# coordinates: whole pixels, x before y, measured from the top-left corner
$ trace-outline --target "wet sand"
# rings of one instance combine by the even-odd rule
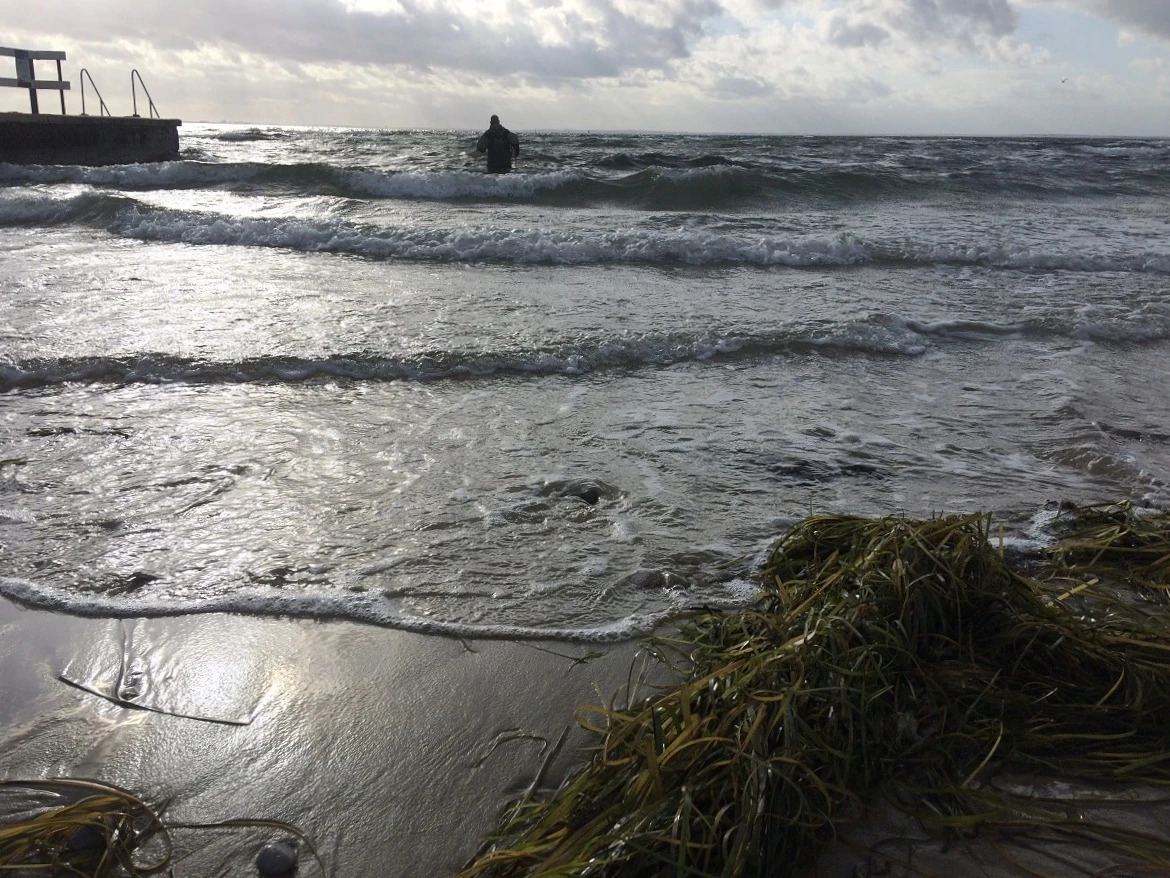
[[[346,622],[211,614],[152,619],[89,619],[25,609],[0,598],[0,777],[5,779],[82,778],[118,785],[164,811],[167,824],[266,819],[291,823],[312,840],[328,874],[340,878],[445,878],[466,865],[508,805],[532,786],[548,790],[584,759],[591,739],[573,719],[579,706],[621,701],[667,679],[633,642],[601,647],[559,642],[447,639]],[[807,874],[820,878],[852,878],[859,875],[1147,875],[1162,874],[1106,854],[1099,845],[1061,832],[994,834],[949,841],[876,797]],[[1165,838],[1170,812],[1162,790],[1135,783],[1113,788],[1048,782],[1032,787],[1023,777],[1019,786],[1048,801],[1096,795],[1098,807],[1066,806],[1075,824],[1088,817],[1149,838]],[[174,829],[175,876],[256,876],[256,852],[266,843],[289,837],[276,828]],[[298,877],[323,874],[303,847]]]
[[[506,806],[535,782],[553,786],[591,741],[573,719],[577,706],[625,698],[626,684],[647,665],[636,642],[605,646],[431,637],[347,622],[209,614],[155,619],[88,619],[25,609],[0,599],[0,776],[9,779],[82,778],[117,784],[155,806],[167,802],[166,822],[213,822],[239,818],[280,820],[293,824],[312,839],[331,876],[450,876],[466,863]],[[255,854],[264,843],[286,837],[276,829],[176,830],[176,875],[256,875]],[[321,874],[303,850],[298,876]]]

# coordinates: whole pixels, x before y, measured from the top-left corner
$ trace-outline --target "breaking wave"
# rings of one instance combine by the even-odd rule
[[[1074,198],[1170,195],[1170,148],[1165,141],[1029,142],[934,141],[927,145],[899,144],[897,150],[882,151],[878,142],[868,143],[866,153],[856,144],[824,143],[825,150],[847,150],[831,164],[818,155],[818,145],[781,138],[746,139],[724,144],[674,137],[673,149],[582,151],[570,142],[527,153],[517,171],[508,175],[489,175],[464,155],[428,154],[432,167],[414,170],[382,167],[387,149],[401,154],[404,145],[373,140],[362,149],[347,145],[322,158],[321,151],[292,151],[271,155],[267,161],[214,160],[207,143],[260,143],[266,151],[295,142],[295,131],[253,128],[223,132],[186,148],[183,160],[153,164],[88,167],[0,164],[0,185],[69,183],[134,191],[164,188],[222,188],[299,196],[320,194],[363,199],[483,200],[526,199],[580,207],[608,204],[648,209],[729,210],[795,202],[846,203],[967,198]]]
[[[1120,253],[1106,247],[1096,252],[1055,243],[1051,249],[1021,245],[916,241],[871,241],[849,232],[806,235],[761,229],[750,224],[713,227],[701,224],[664,227],[634,225],[623,228],[502,228],[479,225],[447,227],[366,227],[335,219],[321,221],[242,218],[135,208],[120,211],[109,231],[140,240],[207,245],[268,247],[300,251],[352,255],[374,260],[391,259],[444,262],[497,262],[527,264],[637,264],[742,265],[800,267],[845,267],[873,263],[891,266],[965,265],[1022,270],[1170,274],[1170,252]]]
[[[47,227],[73,224],[104,230],[117,236],[153,242],[240,247],[262,247],[310,253],[342,254],[373,260],[407,260],[419,262],[545,264],[553,265],[682,264],[698,266],[847,267],[871,264],[891,267],[970,266],[1019,271],[1111,272],[1170,275],[1170,249],[1139,250],[1086,239],[1024,244],[990,240],[875,239],[851,231],[802,233],[781,222],[731,218],[649,217],[619,226],[521,226],[512,228],[481,224],[426,225],[358,223],[304,201],[299,207],[285,201],[286,210],[299,210],[304,216],[250,217],[149,206],[128,195],[77,186],[51,195],[38,187],[0,189],[0,227]],[[447,182],[454,190],[469,191],[481,183],[453,175]],[[401,176],[394,184],[402,194],[421,182],[417,177]],[[550,174],[540,185],[557,186],[562,178]],[[526,184],[518,177],[509,192],[518,193]]]
[[[876,314],[853,322],[830,327],[787,327],[758,332],[643,333],[619,336],[576,339],[535,349],[473,350],[438,350],[400,355],[366,351],[315,356],[271,355],[221,361],[154,352],[110,356],[35,358],[0,363],[0,391],[78,383],[133,384],[286,384],[319,381],[414,381],[473,380],[504,376],[575,376],[617,369],[659,368],[685,362],[754,360],[763,357],[817,355],[831,358],[868,357],[919,357],[930,349],[954,344],[993,344],[1017,338],[1061,338],[1073,342],[1096,341],[1115,344],[1144,345],[1170,341],[1170,312],[1144,309],[1123,319],[1071,322],[1060,325],[1042,322],[1010,324],[963,319],[925,323],[894,315]]]
[[[654,229],[641,226],[614,229],[500,228],[492,226],[367,228],[341,221],[246,219],[134,208],[120,213],[110,231],[141,240],[227,246],[255,246],[361,256],[370,259],[400,259],[443,262],[504,262],[534,264],[598,264],[678,262],[695,265],[748,264],[767,266],[855,265],[874,258],[865,244],[851,235],[799,237],[727,233],[703,228]]]
[[[514,375],[579,375],[612,369],[633,369],[687,362],[815,352],[830,355],[919,356],[925,349],[921,338],[899,326],[879,319],[844,327],[835,333],[793,330],[758,334],[653,334],[581,341],[539,349],[492,351],[439,351],[403,356],[361,352],[314,357],[288,356],[263,356],[234,361],[215,361],[158,353],[111,356],[35,359],[0,364],[0,390],[78,383],[145,384],[174,382],[204,384],[257,383],[294,383],[321,380],[392,381],[396,380],[431,381]]]

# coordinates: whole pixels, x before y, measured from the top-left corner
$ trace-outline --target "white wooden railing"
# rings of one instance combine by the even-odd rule
[[[70,83],[63,79],[61,62],[66,58],[66,52],[29,50],[16,48],[0,47],[0,56],[9,56],[15,58],[16,78],[0,77],[0,87],[15,87],[28,89],[30,100],[31,112],[36,115],[40,112],[38,103],[37,90],[59,90],[62,116],[66,113],[64,91],[70,90]],[[38,80],[35,75],[34,61],[56,61],[57,80]]]

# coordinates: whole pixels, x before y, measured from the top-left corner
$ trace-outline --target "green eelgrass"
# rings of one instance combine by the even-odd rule
[[[63,780],[34,782],[0,781],[0,787],[8,791],[44,791],[74,796],[76,800],[45,809],[19,820],[0,823],[0,872],[14,871],[25,874],[36,870],[48,874],[102,877],[117,873],[138,876],[156,872],[165,867],[171,858],[170,838],[158,813],[131,793],[113,786],[85,781]],[[141,851],[154,839],[162,845],[145,859]]]
[[[778,541],[760,575],[761,591],[751,608],[731,613],[705,612],[679,624],[674,635],[650,637],[648,647],[676,668],[680,681],[647,703],[626,709],[597,709],[581,721],[600,736],[594,759],[546,802],[521,802],[462,876],[776,876],[798,873],[856,812],[861,799],[879,783],[896,780],[919,817],[960,833],[983,827],[1043,826],[1054,832],[1091,833],[1097,828],[1069,820],[1064,807],[1004,793],[985,781],[997,773],[1017,772],[1094,780],[1170,783],[1170,629],[1164,616],[1148,614],[1095,583],[1092,557],[1053,551],[1048,571],[1027,576],[1011,567],[989,539],[990,519],[977,515],[922,521],[819,516],[804,520]],[[1170,842],[1102,826],[1092,838],[1142,868],[1170,869]],[[1142,558],[1142,570],[1165,570],[1166,558]],[[1110,536],[1094,530],[1091,540],[1100,552]],[[1086,511],[1078,540],[1100,509]],[[1104,546],[1110,575],[1118,570],[1109,546]],[[1166,520],[1148,526],[1167,536]]]
[[[1141,515],[1127,502],[1083,507],[1067,507],[1057,521],[1062,533],[1061,539],[1051,550],[1058,564],[1071,571],[1085,571],[1122,580],[1163,600],[1170,598],[1170,514],[1164,513]]]
[[[299,829],[282,821],[258,819],[235,819],[212,823],[165,823],[158,811],[125,789],[99,782],[65,778],[45,780],[0,780],[0,791],[23,794],[46,793],[73,800],[25,809],[32,812],[15,818],[0,819],[0,873],[82,876],[86,878],[103,878],[114,875],[142,878],[171,868],[173,852],[172,832],[177,829],[204,830],[253,828],[276,830],[296,836],[307,848],[323,874],[328,872],[311,842]]]

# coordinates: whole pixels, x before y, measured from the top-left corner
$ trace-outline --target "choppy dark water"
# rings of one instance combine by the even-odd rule
[[[1128,499],[1158,507],[1170,505],[1170,407],[1166,392],[1170,323],[1170,140],[806,138],[524,134],[517,172],[488,176],[466,152],[473,133],[184,126],[182,162],[106,168],[0,166],[0,590],[23,601],[81,612],[148,613],[224,609],[340,615],[422,630],[617,637],[677,606],[745,599],[745,577],[773,535],[808,511],[874,514],[989,511],[1017,541],[1038,537],[1053,502]]]

